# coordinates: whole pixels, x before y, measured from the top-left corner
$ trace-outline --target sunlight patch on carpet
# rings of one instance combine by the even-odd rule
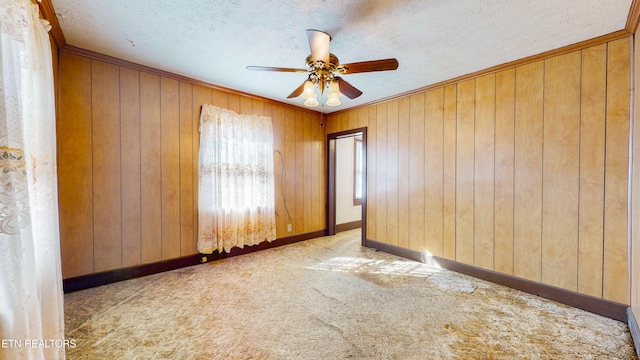
[[[459,277],[452,274],[434,274],[431,276],[429,276],[429,280],[436,284],[440,289],[444,290],[457,291],[472,294],[477,288],[475,282],[470,280]]]
[[[330,259],[308,267],[306,269],[315,270],[377,274],[422,277],[428,277],[442,271],[442,269],[435,268],[424,264],[411,261],[396,260],[392,261],[349,257],[335,257]]]

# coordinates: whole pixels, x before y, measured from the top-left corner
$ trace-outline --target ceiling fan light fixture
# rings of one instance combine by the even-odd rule
[[[331,80],[329,84],[329,89],[328,96],[331,96],[333,93],[336,98],[340,96],[339,86],[337,81],[333,80]]]
[[[335,97],[336,99],[342,95],[340,92],[340,87],[338,86],[338,82],[334,80],[331,80],[331,82],[329,82],[329,93],[326,95],[330,97]]]
[[[316,86],[324,105],[333,106],[341,105],[339,98],[342,94],[351,100],[361,96],[362,92],[337,75],[394,70],[398,69],[398,61],[394,58],[364,61],[345,64],[341,64],[336,56],[330,52],[329,44],[332,37],[327,33],[319,30],[307,29],[307,36],[311,53],[305,60],[305,69],[299,68],[290,68],[263,66],[247,66],[247,70],[255,70],[300,73],[306,73],[309,78],[288,95],[287,99],[301,97],[305,99],[304,106],[313,107],[320,105],[317,97]],[[326,102],[324,102],[325,96],[325,90],[327,90],[326,95]]]
[[[304,89],[302,94],[301,95],[302,98],[307,99],[314,98],[316,97],[314,85],[312,81],[311,80],[307,80],[304,85]]]
[[[339,100],[339,96],[341,95],[337,81],[333,80],[329,82],[329,90],[327,94],[327,100],[326,105],[331,106],[337,106],[341,104]]]
[[[304,103],[304,105],[310,107],[314,107],[319,105],[319,101],[318,103],[317,98],[315,95],[315,91],[313,97],[309,97]]]
[[[326,105],[331,106],[338,106],[341,104],[338,98],[336,97],[329,97],[326,102]]]

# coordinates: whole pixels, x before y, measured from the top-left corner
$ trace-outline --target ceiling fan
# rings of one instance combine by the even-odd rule
[[[395,70],[399,67],[397,59],[393,58],[344,64],[340,64],[338,58],[329,51],[331,37],[328,33],[318,30],[308,29],[306,31],[311,53],[306,59],[306,69],[258,66],[247,66],[246,70],[308,73],[308,79],[292,92],[287,98],[294,98],[300,96],[306,99],[304,105],[312,107],[319,105],[314,87],[319,87],[321,97],[324,93],[324,89],[328,89],[326,105],[331,106],[340,106],[339,95],[343,94],[349,98],[354,99],[360,96],[362,92],[337,75],[380,71]]]

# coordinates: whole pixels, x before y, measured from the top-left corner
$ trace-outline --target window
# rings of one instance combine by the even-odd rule
[[[198,212],[199,225],[198,242],[198,250],[203,253],[211,253],[215,250],[229,252],[231,248],[257,244],[265,240],[270,241],[275,239],[275,213],[273,151],[273,138],[271,118],[266,117],[238,114],[232,111],[205,104],[202,109],[200,129]]]

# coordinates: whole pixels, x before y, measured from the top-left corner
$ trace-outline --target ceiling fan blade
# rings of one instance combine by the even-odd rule
[[[325,64],[329,64],[330,45],[331,37],[329,34],[318,30],[308,29],[306,31],[313,60],[315,61],[322,60]]]
[[[362,92],[350,84],[340,77],[335,77],[338,83],[340,93],[344,94],[346,96],[351,99],[354,99],[362,95]]]
[[[368,61],[345,64],[340,65],[338,70],[340,73],[347,74],[381,71],[394,70],[398,69],[398,63],[397,59],[393,58],[386,59],[369,61]]]
[[[290,94],[287,98],[294,98],[299,96],[303,93],[306,80],[304,82]]]
[[[287,68],[277,67],[255,66],[247,66],[246,68],[247,70],[258,71],[266,71],[287,72],[305,73],[308,71],[305,69]]]

